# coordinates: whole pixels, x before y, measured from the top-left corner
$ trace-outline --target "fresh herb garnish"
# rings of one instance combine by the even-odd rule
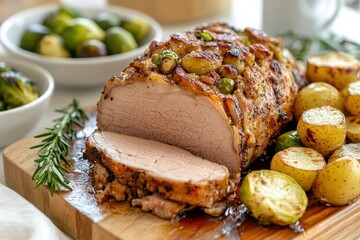
[[[283,34],[279,36],[284,39],[284,46],[293,54],[296,59],[301,60],[305,60],[309,54],[323,54],[332,51],[343,52],[349,54],[358,59],[360,59],[360,44],[340,37],[334,34],[330,34],[325,37],[317,36],[319,37],[308,37],[292,31]]]
[[[55,124],[52,128],[46,128],[46,132],[33,136],[36,138],[44,138],[40,144],[30,147],[30,149],[40,148],[37,154],[39,156],[35,161],[38,165],[31,179],[37,182],[35,188],[44,185],[48,185],[51,196],[56,191],[60,190],[62,186],[67,189],[72,190],[72,188],[68,185],[69,181],[65,176],[65,174],[70,172],[65,165],[70,167],[71,163],[68,159],[68,151],[71,144],[75,137],[76,127],[82,127],[87,117],[84,111],[80,107],[78,101],[74,99],[71,104],[61,109],[55,111],[62,114],[62,116],[54,120]]]

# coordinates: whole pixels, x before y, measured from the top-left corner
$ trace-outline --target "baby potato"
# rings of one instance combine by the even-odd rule
[[[297,131],[301,141],[306,147],[309,147],[314,149],[320,153],[325,157],[327,157],[335,150],[343,144],[346,137],[346,132],[345,117],[343,113],[339,110],[335,108],[328,106],[314,108],[304,111],[299,120],[297,126]]]
[[[345,88],[341,91],[341,93],[343,98],[345,109],[351,114],[349,115],[353,115],[357,116],[360,115],[360,81],[356,81],[356,82],[351,83]]]
[[[337,159],[343,157],[350,157],[360,162],[360,143],[351,143],[349,144],[345,144],[341,146],[336,150],[332,153],[333,154],[329,157],[328,162],[329,163],[336,160]]]
[[[346,118],[346,135],[349,140],[353,143],[360,143],[360,116],[349,116],[347,117]]]
[[[319,172],[315,179],[312,190],[317,199],[321,202],[327,204],[338,206],[346,205],[355,199],[360,196],[360,163],[356,160],[350,157],[343,157],[329,163],[321,170]]]
[[[320,170],[326,166],[326,162],[323,156],[312,148],[298,147],[290,147],[275,154],[272,159],[270,166],[270,169],[284,173],[294,178],[305,191],[311,190],[315,178]]]
[[[301,89],[296,97],[295,102],[294,109],[295,119],[299,120],[303,111],[316,107],[325,106],[330,106],[338,109],[343,111],[343,99],[340,93],[336,88],[329,84],[324,82],[314,82]]]
[[[358,60],[351,56],[344,53],[338,52],[331,52],[324,55],[310,56],[307,60],[307,68],[306,75],[308,79],[312,82],[327,82],[335,87],[340,90],[346,86],[350,83],[357,80],[357,75],[360,69],[360,65]]]

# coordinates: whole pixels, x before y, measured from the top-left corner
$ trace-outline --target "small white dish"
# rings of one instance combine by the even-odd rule
[[[57,85],[72,87],[88,87],[101,86],[105,84],[106,80],[117,74],[121,73],[123,69],[129,65],[131,61],[142,54],[152,40],[162,41],[163,31],[159,23],[151,17],[143,13],[130,9],[122,7],[110,5],[102,8],[96,7],[85,7],[78,10],[81,16],[92,18],[98,13],[104,11],[113,13],[118,15],[122,18],[137,18],[150,24],[150,32],[143,45],[136,49],[131,51],[119,54],[101,57],[85,58],[59,58],[47,57],[24,50],[19,47],[20,39],[26,27],[32,23],[39,23],[50,13],[55,11],[59,8],[59,4],[48,4],[27,9],[13,15],[4,21],[0,29],[0,40],[3,44],[5,49],[9,56],[35,63],[47,69],[53,76]]]
[[[22,106],[8,110],[0,111],[0,147],[4,147],[19,140],[27,135],[36,128],[37,124],[40,122],[41,118],[46,112],[47,106],[48,106],[54,91],[55,85],[53,77],[48,71],[41,67],[34,64],[16,60],[12,60],[5,58],[0,58],[0,61],[6,62],[8,64],[17,71],[21,72],[33,80],[40,94],[40,97],[31,102]]]

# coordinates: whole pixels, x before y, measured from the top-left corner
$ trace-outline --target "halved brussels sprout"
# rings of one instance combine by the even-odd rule
[[[21,106],[30,102],[38,98],[39,94],[35,87],[34,82],[23,74],[19,72],[12,71],[8,71],[0,74],[0,95],[3,99],[6,106],[9,109]]]
[[[240,189],[240,199],[245,205],[253,216],[263,225],[270,225],[274,224],[283,226],[292,224],[299,220],[303,215],[307,207],[308,201],[306,193],[296,181],[291,177],[285,174],[276,171],[268,170],[258,170],[248,173],[244,179]]]
[[[46,56],[59,57],[63,58],[67,58],[71,57],[71,55],[69,51],[65,48],[63,40],[60,36],[55,34],[51,34],[51,35],[44,36],[40,42],[39,49],[39,54]]]
[[[223,60],[222,56],[214,52],[207,50],[203,51],[193,51],[187,54],[182,58],[181,63],[182,67],[188,72],[190,73],[194,73],[198,75],[202,75],[207,73],[213,70],[216,70],[220,68],[222,64],[222,60]]]
[[[106,46],[102,41],[95,39],[91,39],[84,42],[79,45],[76,51],[76,57],[81,58],[94,57],[105,56],[107,55],[107,51]]]
[[[222,78],[220,81],[219,85],[218,86],[220,92],[224,94],[232,94],[234,90],[235,82],[233,79],[229,78]]]
[[[161,53],[157,55],[157,57],[153,60],[154,64],[158,66],[160,72],[164,73],[162,74],[167,74],[171,73],[175,69],[178,64],[178,59],[179,59],[178,55],[174,52],[170,50],[166,50]]]

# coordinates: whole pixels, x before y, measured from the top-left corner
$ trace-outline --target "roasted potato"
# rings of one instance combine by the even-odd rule
[[[301,141],[305,146],[309,147],[314,149],[320,153],[325,157],[327,157],[334,151],[344,143],[346,136],[346,130],[345,117],[343,113],[339,110],[335,108],[328,106],[314,108],[304,111],[297,125],[297,131]]]
[[[351,143],[349,144],[345,144],[340,147],[335,151],[334,150],[333,154],[329,157],[328,162],[329,163],[338,159],[338,158],[345,157],[350,157],[360,162],[360,143]]]
[[[353,143],[360,143],[360,116],[349,116],[347,117],[346,118],[346,135],[349,140]]]
[[[338,109],[343,112],[343,99],[340,93],[336,88],[329,84],[324,82],[314,82],[301,89],[296,97],[295,102],[294,109],[295,119],[299,120],[303,111],[316,107],[325,106],[330,106]]]
[[[270,169],[284,173],[294,178],[300,185],[305,191],[311,190],[314,181],[318,171],[325,167],[326,162],[323,156],[312,148],[298,147],[290,147],[275,154],[271,161]]]
[[[351,83],[341,91],[341,93],[343,98],[345,109],[351,114],[349,115],[353,115],[357,116],[360,115],[360,81],[356,81],[356,82]]]
[[[312,82],[327,82],[335,87],[340,90],[346,86],[350,83],[357,80],[357,75],[360,69],[360,65],[358,60],[351,56],[344,53],[338,52],[331,52],[324,55],[310,56],[307,60],[307,68],[306,75],[308,79]]]
[[[360,163],[356,160],[350,157],[342,157],[327,164],[326,167],[319,171],[319,172],[315,179],[312,190],[317,199],[321,202],[327,204],[338,206],[346,205],[355,199],[360,195]]]

